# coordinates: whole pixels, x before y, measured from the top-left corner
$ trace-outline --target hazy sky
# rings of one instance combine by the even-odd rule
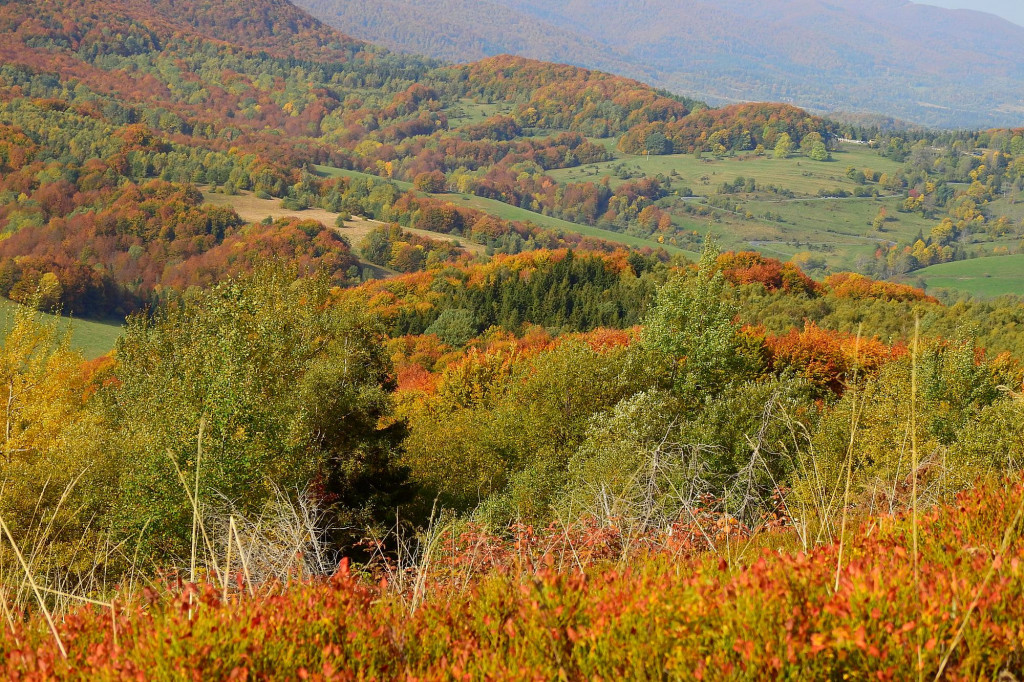
[[[978,10],[998,15],[1020,25],[1024,26],[1024,0],[916,0],[922,4],[927,4],[950,8],[961,8]]]

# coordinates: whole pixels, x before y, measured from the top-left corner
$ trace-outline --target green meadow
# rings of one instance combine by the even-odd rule
[[[600,228],[571,222],[518,207],[496,200],[468,194],[450,193],[423,194],[467,208],[478,209],[491,215],[506,220],[532,223],[540,227],[578,234],[638,248],[664,248],[672,253],[681,253],[691,258],[698,258],[699,254],[655,241]],[[315,166],[316,172],[331,177],[378,177],[355,171],[335,168],[327,166]],[[393,181],[403,190],[412,190],[412,184],[407,182]]]
[[[994,297],[1007,294],[1024,295],[1024,254],[1016,255],[986,257],[940,264],[917,271],[912,275],[920,278],[926,285],[929,291],[936,289],[951,289],[982,297]]]
[[[63,334],[70,330],[71,335],[70,342],[71,347],[79,351],[88,359],[96,358],[111,351],[122,331],[122,325],[116,322],[102,322],[40,313],[43,320],[56,323]],[[13,326],[16,314],[21,305],[0,296],[0,328],[5,334]]]
[[[708,154],[698,157],[692,154],[642,156],[628,155],[612,150],[616,158],[607,162],[551,171],[550,175],[561,182],[576,182],[595,180],[610,176],[612,185],[616,186],[627,180],[617,176],[617,168],[621,165],[635,177],[662,175],[671,179],[674,186],[689,186],[695,194],[706,195],[715,192],[722,183],[734,181],[738,177],[754,177],[761,186],[773,185],[803,195],[816,195],[819,190],[841,188],[851,191],[858,185],[844,175],[848,166],[872,170],[878,173],[889,173],[901,169],[901,164],[879,156],[877,152],[865,146],[846,144],[837,152],[833,152],[833,161],[819,162],[797,156],[786,159],[779,159],[751,154],[734,157],[717,158]]]

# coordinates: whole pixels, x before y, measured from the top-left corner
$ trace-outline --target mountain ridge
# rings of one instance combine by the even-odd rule
[[[817,111],[839,110],[881,114],[941,127],[1016,125],[1024,119],[1018,103],[1024,99],[1024,28],[980,11],[946,9],[899,0],[873,0],[847,8],[824,0],[759,3],[743,0],[719,2],[651,0],[625,5],[597,0],[565,0],[544,4],[531,0],[441,0],[368,2],[361,0],[298,0],[299,6],[343,32],[401,51],[418,52],[453,61],[468,61],[506,52],[548,61],[560,61],[617,73],[686,95],[709,98],[713,104],[734,101],[781,101]]]

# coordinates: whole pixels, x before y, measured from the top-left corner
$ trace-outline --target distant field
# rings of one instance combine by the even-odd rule
[[[298,211],[281,208],[280,200],[274,199],[263,200],[247,192],[236,195],[229,195],[204,192],[204,197],[209,204],[231,206],[245,221],[258,222],[269,216],[275,219],[285,217],[293,217],[316,220],[329,227],[334,227],[339,214],[320,209],[309,209]],[[358,252],[358,243],[375,228],[385,223],[358,217],[345,222],[345,228],[339,231]],[[408,229],[411,232],[435,239],[450,241],[459,241],[454,236],[418,229]],[[484,252],[484,246],[463,240],[459,242],[466,251],[479,254]]]
[[[672,214],[674,224],[682,230],[714,234],[724,248],[756,250],[786,260],[798,252],[811,251],[824,258],[835,269],[854,269],[859,259],[871,257],[880,243],[910,239],[920,231],[926,233],[935,223],[918,215],[898,213],[901,198],[868,198],[818,199],[818,192],[839,189],[852,193],[858,186],[844,174],[849,166],[885,173],[898,171],[902,165],[879,156],[875,151],[861,145],[843,145],[830,162],[816,162],[802,156],[783,160],[751,155],[721,158],[705,155],[634,156],[617,153],[614,161],[552,171],[551,175],[561,182],[599,181],[608,175],[614,187],[628,181],[616,173],[622,166],[632,178],[661,175],[670,179],[674,189],[689,188],[697,197],[684,200],[690,205],[716,193],[723,184],[742,178],[754,178],[759,190],[753,195],[730,195],[730,208],[716,209],[711,217],[683,212],[683,200],[671,197],[661,202]],[[883,206],[890,217],[882,234],[873,230],[870,223]],[[796,194],[796,199],[787,199],[766,190],[770,186]]]
[[[611,176],[611,185],[616,186],[627,180],[616,177],[614,168],[623,163],[635,175],[655,176],[660,174],[671,178],[674,187],[689,186],[698,195],[709,195],[725,182],[731,182],[738,177],[754,177],[761,186],[774,185],[803,195],[816,195],[819,190],[840,187],[851,191],[857,185],[844,175],[848,166],[884,173],[894,172],[903,166],[898,163],[881,157],[875,151],[861,145],[844,145],[840,151],[833,153],[834,161],[817,162],[804,157],[778,159],[753,155],[719,159],[706,154],[700,159],[693,155],[637,156],[616,153],[616,159],[607,162],[551,171],[550,175],[560,182],[579,182]]]
[[[1020,191],[1012,190],[1008,195],[1004,197],[991,202],[988,206],[989,214],[1004,215],[1015,222],[1019,222],[1024,219],[1024,197]]]
[[[561,230],[565,232],[576,233],[615,243],[636,247],[664,248],[673,253],[681,253],[692,258],[700,257],[698,254],[655,241],[567,221],[517,207],[495,200],[468,194],[444,193],[427,195],[458,205],[477,209],[499,218],[514,221],[530,222],[541,227]],[[316,166],[317,173],[330,176],[361,177],[375,177],[360,172],[323,166]],[[401,189],[412,189],[412,184],[394,181]]]
[[[42,314],[43,319],[49,321],[58,320],[61,329],[66,330],[70,325],[71,333],[71,346],[82,353],[87,358],[92,359],[105,354],[112,350],[122,331],[122,325],[115,322],[101,322],[64,317],[58,318],[50,315]],[[15,315],[20,306],[16,303],[4,298],[0,298],[0,329],[5,336],[13,324]]]
[[[1024,254],[979,258],[936,265],[914,272],[913,276],[922,278],[929,290],[939,288],[950,289],[981,297],[993,297],[1007,294],[1024,295]]]
[[[448,118],[450,128],[455,129],[468,125],[479,123],[498,114],[509,114],[513,109],[513,104],[505,102],[491,103],[478,103],[471,99],[462,99],[457,104],[447,107],[444,111]]]

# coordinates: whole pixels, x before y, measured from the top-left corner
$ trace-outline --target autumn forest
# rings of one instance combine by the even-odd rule
[[[0,4],[0,400],[5,407],[0,483],[0,669],[6,679],[408,679],[1020,679],[1024,673],[1024,306],[1019,271],[1024,253],[1024,127],[953,131],[812,113],[785,103],[740,103],[719,108],[617,75],[505,55],[459,65],[395,52],[341,35],[284,0],[13,0]]]

